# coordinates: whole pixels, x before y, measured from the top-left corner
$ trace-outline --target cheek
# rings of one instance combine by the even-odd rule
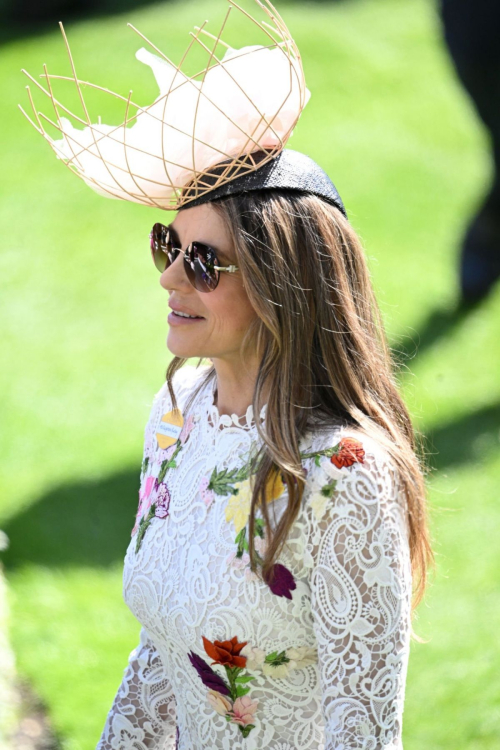
[[[223,327],[227,331],[237,332],[246,331],[249,325],[257,316],[246,293],[243,288],[233,290],[229,293],[215,297],[216,292],[213,299],[206,301],[206,307],[215,325]]]

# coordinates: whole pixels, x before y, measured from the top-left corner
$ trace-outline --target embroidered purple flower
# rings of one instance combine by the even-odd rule
[[[200,494],[203,501],[208,508],[213,501],[215,496],[214,491],[208,489],[210,481],[209,477],[203,477],[200,482],[199,489]]]
[[[191,432],[195,425],[193,416],[191,414],[186,420],[179,436],[180,443],[183,445],[187,440]]]
[[[279,563],[275,563],[271,571],[270,578],[267,582],[273,594],[291,599],[292,599],[291,591],[295,590],[297,585],[291,572],[283,565]]]
[[[169,513],[170,495],[167,485],[163,482],[159,484],[156,479],[155,485],[155,489],[157,492],[155,503],[155,516],[162,519],[167,517]]]
[[[222,695],[230,695],[230,690],[223,679],[198,655],[192,651],[187,655],[192,665],[196,670],[200,678],[205,686],[212,690],[214,690]]]

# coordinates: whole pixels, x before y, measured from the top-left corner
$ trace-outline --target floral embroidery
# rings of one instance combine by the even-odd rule
[[[236,534],[235,543],[237,547],[235,555],[230,557],[228,561],[234,568],[242,568],[249,564],[250,560],[247,536],[247,525],[250,513],[253,488],[253,477],[250,473],[251,461],[239,469],[218,471],[214,468],[208,484],[208,490],[220,495],[230,496],[225,510],[225,518],[228,523],[232,521]],[[276,563],[271,570],[267,582],[272,592],[276,595],[292,599],[291,593],[296,587],[296,583],[291,572],[280,563]],[[285,487],[280,472],[273,472],[267,480],[265,495],[267,502],[272,502],[283,494]],[[254,529],[254,545],[256,553],[256,561],[261,566],[264,558],[259,553],[265,554],[264,530],[265,522],[260,518],[255,518]],[[246,573],[246,580],[255,580],[258,576],[249,569]],[[255,471],[259,468],[254,464]]]
[[[360,441],[354,438],[346,437],[341,440],[337,446],[338,450],[336,454],[332,455],[331,462],[339,469],[352,466],[356,462],[364,463],[365,452]]]
[[[244,668],[246,664],[246,657],[239,656],[240,652],[247,642],[239,643],[235,635],[230,641],[220,641],[216,640],[212,643],[202,635],[202,637],[206,653],[214,660],[211,664],[220,664],[226,666]]]
[[[290,599],[292,599],[292,591],[296,589],[297,585],[291,572],[285,566],[280,563],[276,563],[272,566],[269,579],[266,581],[273,594]]]
[[[365,452],[361,442],[353,437],[344,437],[334,447],[311,453],[301,453],[302,458],[314,458],[316,466],[321,467],[330,480],[326,484],[320,483],[313,478],[311,485],[311,491],[310,504],[317,520],[321,520],[325,514],[328,502],[335,492],[337,481],[345,475],[344,469],[350,467],[356,463],[364,463]],[[329,461],[321,461],[321,457],[328,457]]]
[[[164,483],[160,483],[155,478],[154,490],[156,493],[156,500],[150,504],[148,513],[142,516],[138,526],[136,545],[136,554],[139,550],[145,533],[153,518],[165,519],[169,515],[170,495],[167,485]]]
[[[248,643],[240,652],[247,657],[247,669],[251,671],[257,671],[262,670],[264,675],[278,679],[279,678],[287,677],[290,671],[294,669],[299,669],[308,666],[317,662],[317,648],[305,646],[301,647],[293,647],[280,652],[275,651],[267,655],[262,649],[253,647]]]
[[[132,531],[132,536],[137,533],[136,552],[139,551],[145,533],[153,518],[165,519],[169,516],[170,494],[167,486],[163,481],[168,469],[177,467],[176,458],[183,447],[195,425],[194,417],[190,415],[186,420],[176,442],[167,448],[158,450],[155,455],[156,462],[161,464],[157,479],[150,475],[144,480],[144,489],[139,494],[139,504],[134,527]],[[150,455],[145,455],[141,469],[141,477],[144,476],[150,462]],[[152,502],[152,494],[153,488],[156,493],[156,501]],[[147,440],[149,446],[153,436],[149,435]]]
[[[216,713],[225,717],[228,722],[237,724],[245,738],[255,726],[255,715],[259,701],[248,696],[251,688],[246,684],[255,679],[254,675],[244,674],[245,670],[253,672],[261,671],[267,677],[282,679],[288,677],[291,670],[303,668],[317,662],[317,648],[308,646],[294,647],[281,651],[274,651],[266,655],[264,650],[253,646],[247,642],[239,642],[236,636],[229,640],[212,642],[202,636],[205,651],[212,661],[210,666],[199,656],[192,651],[187,656],[204,684],[208,688],[207,699]],[[215,665],[223,666],[225,671],[225,678],[211,668]]]
[[[160,518],[165,518],[168,516],[168,512],[170,501],[170,494],[166,484],[162,482],[158,487],[157,498],[155,504],[155,517]]]
[[[136,532],[141,518],[147,509],[149,509],[151,503],[149,499],[155,483],[154,477],[148,476],[144,483],[144,487],[139,493],[139,504],[134,527],[132,531],[133,536]]]
[[[215,498],[215,494],[213,490],[209,489],[209,481],[210,481],[207,477],[203,477],[200,483],[199,490],[201,497],[207,507],[209,507]]]
[[[246,526],[250,513],[253,490],[253,476],[243,481],[233,484],[233,494],[230,498],[226,507],[225,516],[228,522],[233,521],[234,527],[237,534]],[[285,488],[281,476],[276,473],[267,480],[266,489],[266,502],[272,502],[283,494]]]
[[[255,728],[254,717],[259,701],[251,699],[247,694],[251,688],[244,685],[254,679],[254,676],[244,674],[247,658],[241,655],[242,650],[248,642],[238,642],[236,635],[231,640],[211,642],[203,636],[203,642],[206,653],[212,660],[212,666],[208,665],[201,657],[191,651],[188,655],[190,662],[197,672],[204,685],[209,688],[208,699],[210,704],[218,714],[224,715],[228,722],[237,724],[243,737],[247,737],[251,730]],[[225,671],[225,678],[212,669],[213,664],[223,666]]]

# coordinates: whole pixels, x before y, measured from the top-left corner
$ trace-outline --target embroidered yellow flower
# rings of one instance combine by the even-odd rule
[[[267,502],[271,502],[281,496],[285,490],[285,487],[281,478],[280,472],[275,472],[270,475],[267,481],[266,486],[266,498]]]
[[[243,482],[235,483],[234,488],[238,491],[236,495],[231,495],[225,510],[225,517],[227,522],[233,521],[234,527],[237,534],[246,526],[250,512],[251,504],[252,490],[250,480],[244,480]]]
[[[301,646],[287,649],[286,651],[286,655],[290,660],[288,665],[290,669],[300,669],[317,662],[318,656],[316,647]]]
[[[264,663],[262,668],[264,676],[271,677],[277,679],[282,679],[287,677],[289,673],[290,669],[289,664],[285,663],[277,665],[272,664]]]
[[[225,517],[227,522],[233,521],[234,527],[237,534],[246,526],[250,514],[252,493],[253,493],[253,478],[251,478],[234,484],[237,494],[231,495],[225,510]],[[279,497],[284,492],[285,488],[279,472],[276,472],[268,478],[266,485],[266,498],[267,502],[271,502]]]
[[[331,502],[330,498],[324,495],[317,491],[312,497],[310,501],[310,505],[313,510],[315,516],[318,521],[322,519],[325,513],[327,503]]]

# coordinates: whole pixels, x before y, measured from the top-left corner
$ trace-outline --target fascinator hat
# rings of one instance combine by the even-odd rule
[[[62,22],[60,26],[71,66],[72,76],[51,75],[44,64],[44,86],[23,69],[34,85],[50,99],[55,115],[53,120],[37,110],[29,84],[27,90],[34,120],[19,105],[22,112],[49,144],[60,160],[99,194],[166,210],[180,210],[224,197],[256,190],[289,190],[315,194],[346,213],[341,198],[329,177],[310,157],[285,147],[310,96],[306,84],[299,50],[279,13],[268,0],[253,0],[265,20],[259,21],[233,0],[227,0],[229,6],[220,29],[216,35],[205,29],[207,22],[190,33],[191,38],[178,66],[132,25],[128,24],[154,51],[141,47],[135,57],[152,69],[160,93],[150,105],[141,107],[132,100],[132,91],[126,96],[79,79]],[[124,119],[118,126],[92,122],[82,91],[82,87],[91,87],[123,102]],[[264,33],[266,44],[233,48],[223,38],[231,11],[240,13],[250,25]],[[73,112],[54,96],[52,82],[55,78],[75,85],[81,107],[80,114]],[[206,65],[192,76],[185,73],[191,52],[200,49],[205,53]],[[52,138],[46,130],[47,122],[59,132],[59,138]]]

